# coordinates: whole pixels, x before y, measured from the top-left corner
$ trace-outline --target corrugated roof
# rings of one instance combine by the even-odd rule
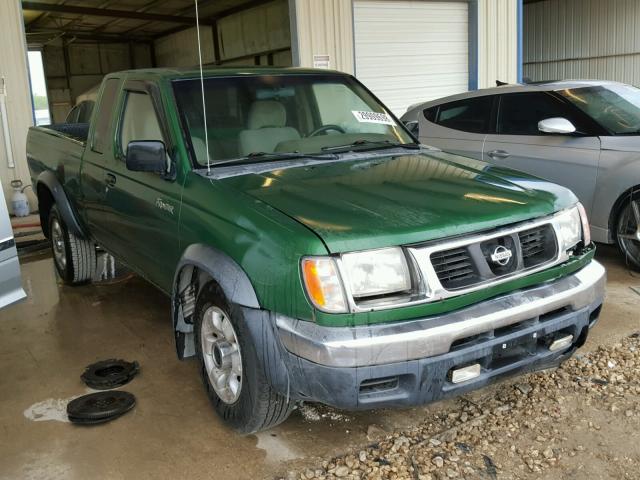
[[[78,41],[90,40],[107,41],[149,41],[181,29],[195,26],[195,8],[193,0],[41,0],[30,1],[22,0],[25,29],[30,43],[45,43],[50,39],[62,36],[68,39],[74,38]],[[268,3],[269,0],[199,0],[198,4],[201,24],[207,24],[214,20],[260,4]]]

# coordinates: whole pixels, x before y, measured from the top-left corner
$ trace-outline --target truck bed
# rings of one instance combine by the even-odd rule
[[[38,175],[46,170],[53,171],[60,182],[66,189],[79,184],[79,177],[82,157],[85,149],[89,127],[89,124],[56,124],[45,126],[31,127],[28,132],[26,149],[27,157],[30,168],[32,184],[35,185]]]

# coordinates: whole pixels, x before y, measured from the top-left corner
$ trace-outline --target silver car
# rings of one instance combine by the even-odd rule
[[[21,284],[21,277],[17,251],[9,216],[2,188],[0,188],[0,309],[23,299],[26,295]]]
[[[18,262],[18,253],[16,249],[16,243],[14,239],[6,203],[4,199],[4,194],[0,187],[0,309],[23,299],[26,295],[22,287],[22,282],[20,278],[20,265]]]
[[[640,269],[640,89],[619,83],[600,81],[562,81],[540,84],[503,86],[460,94],[412,106],[402,118],[421,142],[451,152],[483,160],[497,165],[527,172],[570,188],[579,198],[589,214],[592,238],[601,243],[617,243],[631,266]]]

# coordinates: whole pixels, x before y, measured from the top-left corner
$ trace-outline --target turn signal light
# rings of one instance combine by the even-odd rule
[[[319,310],[332,313],[341,313],[347,311],[347,306],[342,285],[334,259],[330,257],[310,257],[302,260],[302,271],[305,287],[308,295],[311,301]]]

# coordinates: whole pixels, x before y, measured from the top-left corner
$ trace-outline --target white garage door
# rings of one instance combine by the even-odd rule
[[[354,5],[354,34],[357,78],[369,88],[397,115],[403,114],[410,105],[468,90],[468,2],[381,0],[355,0]]]

